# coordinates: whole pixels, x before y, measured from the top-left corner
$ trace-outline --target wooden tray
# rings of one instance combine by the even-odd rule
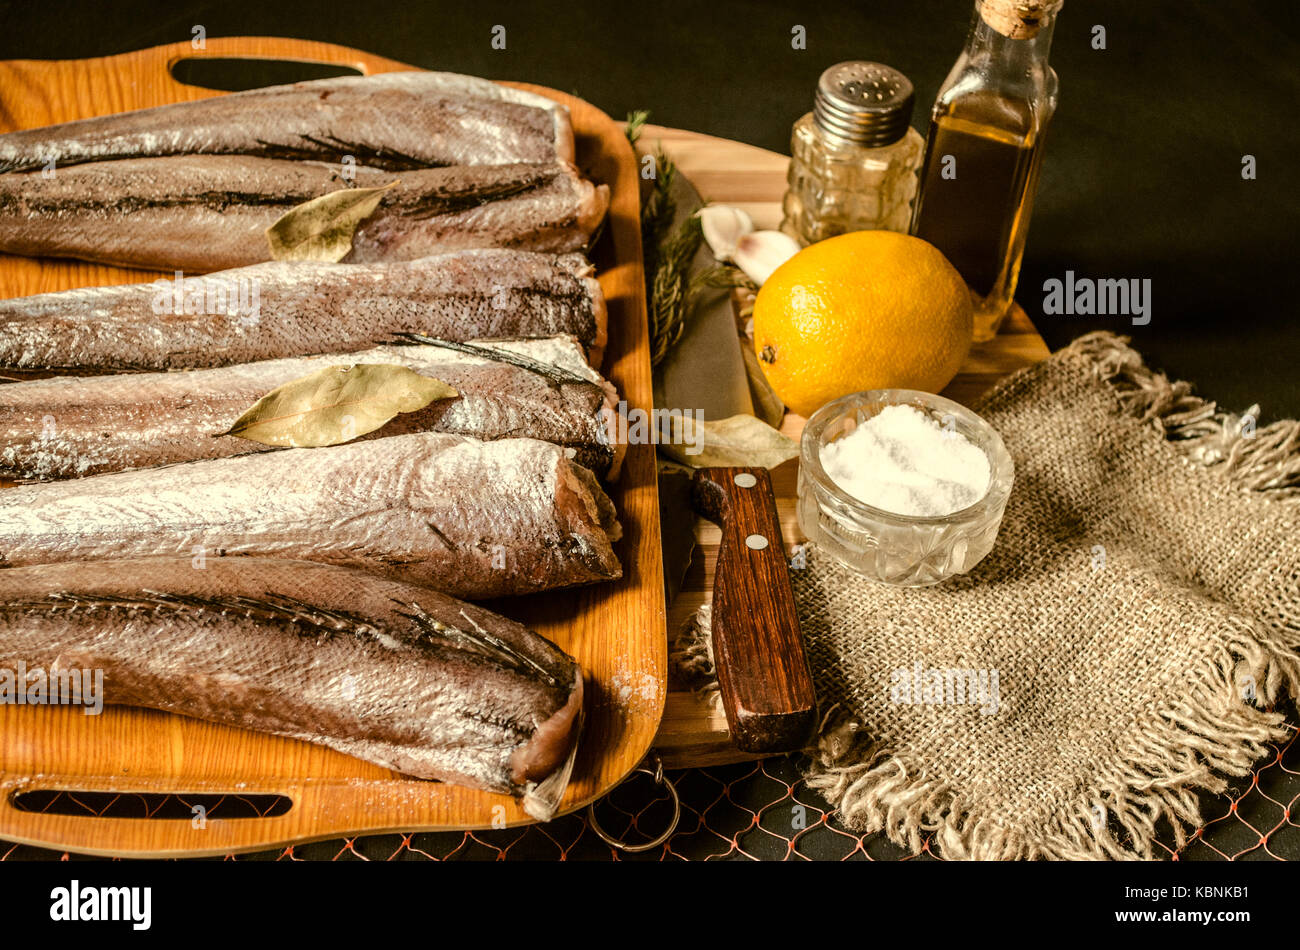
[[[531,820],[507,797],[436,783],[416,781],[320,747],[150,711],[109,707],[98,717],[86,717],[78,708],[0,707],[0,838],[94,854],[144,856],[221,854],[362,832],[456,829],[523,824]],[[601,797],[644,757],[660,719],[666,688],[665,612],[653,446],[631,446],[620,482],[610,489],[626,534],[618,547],[626,575],[617,583],[495,604],[497,609],[533,626],[577,658],[588,675],[586,724],[572,781],[560,809],[569,812]],[[0,63],[0,132],[210,96],[218,93],[180,84],[168,72],[172,63],[187,56],[259,57],[349,64],[369,74],[414,67],[334,45],[274,38],[213,38],[201,52],[183,43],[107,58],[73,61],[15,61]],[[603,369],[632,407],[650,409],[651,384],[639,222],[638,173],[620,125],[586,102],[552,90],[512,83],[547,95],[571,108],[579,164],[590,178],[610,185],[613,199],[606,228],[593,256],[609,306],[610,328]],[[221,794],[280,794],[292,799],[292,807],[280,817],[207,821],[126,819],[29,813],[13,807],[14,793],[39,789]],[[0,256],[0,298],[82,286],[152,280],[156,274],[95,265]]]
[[[650,153],[661,146],[706,200],[746,209],[759,229],[779,227],[789,158],[769,151],[705,135],[650,125],[644,128],[637,148]],[[661,726],[653,745],[666,766],[675,768],[722,764],[756,758],[732,746],[722,709],[700,702],[688,691],[673,684],[670,689]],[[967,405],[1003,376],[1048,356],[1047,346],[1022,310],[1017,306],[994,341],[975,347],[944,395]],[[710,522],[696,521],[697,553],[681,590],[669,609],[669,631],[677,631],[709,597],[721,531]],[[796,460],[789,461],[772,473],[784,538],[788,546],[805,540],[796,521]],[[787,413],[781,430],[797,440],[802,431],[804,418]]]

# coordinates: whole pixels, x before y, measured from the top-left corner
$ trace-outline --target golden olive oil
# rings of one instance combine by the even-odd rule
[[[919,193],[914,205],[911,232],[939,248],[968,282],[975,297],[974,341],[981,342],[992,339],[1012,305],[1025,245],[1043,153],[1043,137],[1057,106],[1059,81],[1048,61],[1055,20],[1063,0],[976,0],[966,43],[939,91],[932,111]]]
[[[935,245],[950,260],[976,294],[975,338],[990,339],[1011,304],[1024,251],[1042,152],[1042,136],[1034,134],[1036,125],[1027,102],[995,95],[975,93],[952,102],[947,112],[935,116],[930,127],[919,202],[914,215],[913,234]]]

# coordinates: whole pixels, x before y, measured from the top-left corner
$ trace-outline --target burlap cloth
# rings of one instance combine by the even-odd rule
[[[1169,819],[1182,841],[1183,823],[1200,824],[1195,791],[1223,789],[1222,773],[1241,775],[1286,732],[1281,714],[1267,710],[1286,692],[1300,696],[1300,424],[1287,420],[1257,430],[1149,369],[1122,338],[1096,332],[1006,380],[973,408],[1000,431],[1015,461],[1015,482],[995,549],[970,575],[930,588],[896,589],[868,581],[813,548],[792,577],[824,720],[807,775],[849,826],[919,850],[923,832],[932,832],[944,857],[981,859],[1148,857],[1159,819]],[[997,673],[997,705],[938,686],[931,671],[981,671],[988,688]],[[673,651],[679,667],[697,673],[709,666],[706,609]],[[900,684],[919,667],[926,694],[900,693]]]

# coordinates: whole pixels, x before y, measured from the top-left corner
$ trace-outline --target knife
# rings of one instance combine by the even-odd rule
[[[769,473],[764,468],[718,467],[696,470],[693,481],[693,503],[697,511],[722,529],[715,574],[711,625],[714,659],[724,708],[733,741],[742,750],[759,754],[799,750],[812,733],[816,715],[816,700],[793,595],[782,534]]]
[[[722,419],[738,414],[754,412],[729,292],[722,288],[710,288],[697,297],[681,337],[654,372],[654,404],[657,408],[701,412],[705,418]],[[691,479],[680,464],[664,461],[659,467],[659,487],[666,593],[671,604],[687,573],[695,550],[694,517],[691,507]],[[671,228],[675,231],[704,201],[685,175],[678,173],[669,192],[676,209]],[[692,277],[717,266],[707,246],[702,246],[688,268]]]
[[[670,600],[692,560],[696,512],[721,526],[722,534],[713,589],[712,635],[715,666],[732,741],[745,752],[772,754],[800,749],[815,726],[816,703],[795,607],[769,472],[761,468],[699,468],[688,481],[674,465],[660,475],[661,521],[663,525],[665,570]],[[730,292],[721,288],[699,295],[679,341],[655,372],[655,407],[698,411],[708,420],[755,412]],[[677,207],[674,229],[703,203],[701,197],[683,174],[677,174],[671,193]],[[692,275],[717,265],[705,244],[690,265]]]

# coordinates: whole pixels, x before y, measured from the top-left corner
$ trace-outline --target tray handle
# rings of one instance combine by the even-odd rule
[[[237,59],[292,62],[346,66],[358,70],[365,75],[396,71],[409,71],[416,67],[349,47],[320,42],[278,37],[238,37],[206,37],[203,48],[195,48],[191,42],[181,42],[157,47],[135,55],[149,55],[145,70],[149,82],[159,83],[184,92],[180,98],[192,98],[201,94],[213,95],[224,94],[222,90],[192,85],[176,79],[172,71],[175,65],[184,60],[221,59]]]
[[[306,816],[314,809],[329,806],[329,788],[253,789],[234,787],[237,783],[201,784],[182,791],[127,787],[90,788],[91,783],[74,787],[25,781],[0,786],[0,839],[42,848],[64,848],[79,853],[105,856],[150,857],[208,856],[258,848],[267,848],[302,840],[300,834]],[[17,807],[15,796],[27,792],[49,790],[74,796],[79,792],[106,792],[124,795],[143,794],[202,795],[207,796],[276,795],[286,797],[292,804],[282,815],[240,818],[212,818],[197,810],[192,818],[107,817],[31,811]]]

